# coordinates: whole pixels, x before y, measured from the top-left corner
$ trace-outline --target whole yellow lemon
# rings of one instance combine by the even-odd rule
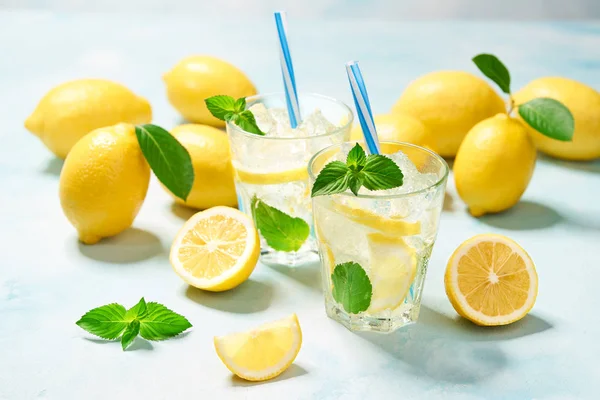
[[[224,127],[225,123],[215,117],[208,111],[204,99],[216,95],[229,95],[236,99],[257,94],[256,88],[243,72],[231,64],[218,58],[204,55],[189,56],[182,60],[171,70],[162,76],[166,85],[168,98],[170,102],[188,121],[201,124],[206,124],[218,127]]]
[[[531,82],[513,96],[517,106],[535,98],[546,97],[552,98],[561,102],[571,111],[575,121],[575,131],[572,142],[565,142],[549,138],[528,126],[532,139],[539,150],[554,157],[570,160],[590,160],[600,157],[600,93],[592,88],[572,79],[557,77],[543,77]]]
[[[430,132],[427,142],[429,148],[444,157],[454,157],[463,139],[469,130],[477,123],[498,113],[505,112],[505,104],[501,97],[483,80],[469,73],[461,71],[440,71],[427,74],[413,81],[406,89],[393,107],[392,112],[409,114],[423,122]]]
[[[523,123],[505,114],[499,114],[478,123],[470,130],[459,148],[453,167],[456,186],[458,194],[469,207],[470,213],[476,217],[489,213],[499,212],[514,206],[519,200],[526,189],[533,173],[536,157],[536,150]]]
[[[191,158],[195,175],[193,187],[186,201],[173,196],[176,202],[197,209],[205,209],[220,205],[234,207],[238,204],[234,182],[234,174],[231,160],[230,147],[226,133],[218,129],[206,125],[190,124],[184,124],[171,129],[171,133],[188,151]]]
[[[144,124],[152,121],[152,111],[149,102],[141,97],[136,95],[127,88],[117,83],[101,79],[81,79],[64,83],[50,90],[41,100],[34,111],[25,122],[25,128],[40,138],[45,145],[57,156],[64,159],[77,141],[90,132],[95,129],[123,122],[134,124]]]
[[[388,114],[379,114],[374,116],[374,120],[379,140],[382,141],[395,141],[406,142],[422,146],[427,146],[426,141],[430,136],[428,129],[421,121],[407,114],[395,113]],[[360,124],[356,124],[352,127],[351,134],[351,140],[362,140],[364,139],[362,130]]]
[[[101,128],[91,132],[76,143],[69,154],[62,169],[59,188],[61,205],[66,216],[78,232],[80,240],[86,244],[95,244],[102,238],[116,235],[131,226],[145,198],[150,178],[150,169],[139,147],[133,125],[121,123],[113,126]]]

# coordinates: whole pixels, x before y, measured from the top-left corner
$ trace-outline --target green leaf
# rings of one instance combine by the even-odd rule
[[[137,336],[140,330],[140,324],[139,320],[135,319],[128,324],[126,329],[121,338],[121,344],[124,351],[131,345]]]
[[[358,263],[350,262],[336,265],[332,275],[333,289],[332,293],[335,301],[341,304],[346,312],[354,314],[367,310],[370,305],[372,294],[372,286],[370,280],[365,271]]]
[[[403,182],[403,175],[397,164],[391,159],[383,155],[369,155],[365,165],[361,172],[363,180],[363,185],[370,190],[380,190],[389,189],[402,186]]]
[[[159,303],[153,302],[147,302],[147,313],[139,319],[140,325],[140,335],[145,339],[155,341],[164,340],[178,335],[192,326],[190,322],[183,316],[172,311]]]
[[[269,246],[278,251],[298,251],[309,236],[310,231],[310,227],[302,218],[292,217],[285,213],[275,208],[268,205],[255,196],[252,201],[252,210],[255,222],[257,227]]]
[[[127,326],[127,322],[125,319],[126,310],[122,305],[115,303],[114,303],[92,309],[82,316],[76,323],[80,327],[88,332],[101,338],[110,340],[115,339],[120,336]]]
[[[246,101],[244,97],[237,99],[235,102],[234,109],[236,113],[242,113],[246,108]]]
[[[191,190],[194,180],[194,172],[190,156],[188,152],[169,132],[158,126],[150,124],[136,126],[135,130],[137,138],[143,154],[150,166],[152,170],[161,183],[175,195],[185,201]]]
[[[311,193],[311,197],[345,192],[349,187],[349,173],[351,172],[347,165],[340,161],[332,161],[325,166],[320,172],[313,185]]]
[[[363,185],[364,181],[363,176],[364,178],[364,174],[357,172],[356,173],[350,172],[348,175],[348,185],[350,189],[355,196],[357,196],[361,186]]]
[[[575,123],[574,119],[569,109],[559,101],[549,98],[537,98],[518,106],[518,112],[525,122],[539,132],[553,139],[564,141],[571,141],[574,135]]]
[[[253,114],[250,110],[246,110],[236,115],[238,116],[234,121],[240,128],[248,132],[263,136],[266,134],[261,131],[257,124]]]
[[[225,95],[217,95],[205,99],[205,103],[209,111],[216,118],[224,121],[229,120],[226,117],[228,113],[236,113],[236,102],[233,97]]]
[[[131,321],[135,319],[140,317],[146,313],[147,306],[144,298],[142,297],[138,303],[127,311],[125,315],[125,320],[127,321]]]
[[[505,65],[495,56],[490,54],[479,54],[472,59],[472,60],[483,74],[496,83],[505,94],[510,94],[510,83],[511,81],[509,72]]]
[[[360,171],[364,166],[366,162],[366,155],[364,150],[357,142],[348,154],[346,164],[349,168],[358,171]]]

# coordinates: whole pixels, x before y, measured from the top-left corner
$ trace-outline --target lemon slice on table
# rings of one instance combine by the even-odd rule
[[[300,349],[302,342],[302,332],[296,314],[273,322],[267,323],[246,332],[235,333],[214,338],[215,349],[219,357],[230,371],[241,378],[252,381],[261,381],[273,378],[279,375],[293,363]]]
[[[418,235],[421,231],[421,226],[420,221],[414,222],[408,222],[399,218],[386,218],[371,211],[356,207],[356,208],[344,203],[334,202],[333,210],[343,215],[349,219],[355,222],[373,229],[389,234],[403,236]]]
[[[195,214],[186,222],[178,234],[171,248],[170,257],[171,264],[176,273],[189,284],[200,289],[215,291],[222,291],[230,289],[244,282],[251,274],[258,260],[260,253],[260,243],[258,234],[251,219],[247,215],[236,209],[222,206],[218,206]]]
[[[462,316],[479,325],[489,326],[494,325],[505,325],[523,318],[532,308],[536,299],[538,288],[538,279],[534,264],[526,251],[510,238],[495,234],[479,234],[461,244],[452,255],[448,263],[445,275],[445,286],[448,297],[456,311]]]
[[[308,171],[306,166],[296,168],[282,171],[271,172],[267,171],[251,170],[240,168],[238,165],[235,169],[237,178],[241,183],[260,185],[270,185],[279,184],[308,179]]]
[[[370,266],[369,274],[373,289],[370,307],[367,312],[373,313],[388,309],[393,310],[403,303],[416,276],[417,258],[414,249],[408,245],[402,238],[376,233],[371,233],[367,235],[369,248]]]

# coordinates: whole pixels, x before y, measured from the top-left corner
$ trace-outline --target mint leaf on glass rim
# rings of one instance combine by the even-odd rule
[[[232,122],[247,132],[263,136],[266,134],[258,127],[254,116],[250,110],[245,110],[246,106],[246,102],[245,98],[240,98],[236,100],[233,97],[225,95],[218,95],[204,99],[208,109],[214,117],[224,121]]]
[[[226,118],[228,113],[237,113],[237,102],[231,96],[223,95],[217,95],[212,97],[205,99],[205,103],[208,109],[212,115],[219,119],[224,120],[228,120]],[[239,99],[243,101],[245,109],[245,99]]]
[[[346,164],[340,161],[333,161],[329,163],[321,170],[314,183],[311,192],[311,197],[340,193],[346,191],[349,187],[349,175],[350,169]]]
[[[331,277],[333,285],[332,294],[335,301],[342,305],[345,311],[349,313],[354,314],[367,310],[370,306],[372,295],[372,284],[367,274],[360,264],[353,262],[347,262],[335,266],[333,273]]]
[[[234,106],[234,110],[236,113],[240,113],[244,111],[246,108],[246,102],[245,98],[240,98],[236,100]]]
[[[234,123],[244,130],[248,132],[256,134],[261,136],[265,136],[265,134],[258,126],[254,117],[254,116],[250,110],[246,110],[236,115],[238,116],[234,118]]]
[[[510,94],[510,86],[511,80],[509,71],[503,63],[495,56],[491,54],[479,54],[472,59],[472,60],[483,74],[497,84],[504,93]]]
[[[310,233],[310,226],[301,218],[293,217],[271,206],[254,196],[251,206],[253,215],[257,228],[269,246],[278,251],[298,251],[307,239]]]
[[[574,119],[569,109],[559,101],[551,98],[536,98],[518,106],[518,112],[525,122],[537,131],[546,136],[561,141],[571,141],[574,135],[575,123]]]
[[[356,143],[354,147],[349,151],[346,161],[346,165],[353,170],[360,171],[365,164],[367,159],[366,154],[363,148],[357,143]]]
[[[150,167],[160,182],[170,191],[176,196],[185,201],[187,198],[192,188],[194,180],[194,172],[191,158],[186,148],[182,145],[166,130],[158,126],[149,124],[135,126],[135,131],[140,148]]]
[[[403,174],[397,164],[391,159],[382,155],[368,155],[365,165],[361,172],[363,180],[363,185],[368,189],[373,191],[378,190],[392,189],[403,185]]]

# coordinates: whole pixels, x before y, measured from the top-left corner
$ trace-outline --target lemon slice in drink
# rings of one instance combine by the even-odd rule
[[[508,237],[494,234],[483,234],[475,236],[461,244],[452,255],[447,266],[445,276],[445,286],[448,297],[456,311],[462,316],[479,325],[489,326],[494,325],[505,325],[521,319],[528,313],[535,303],[538,287],[538,279],[533,261],[522,247]]]
[[[235,170],[237,178],[242,183],[258,185],[269,185],[282,184],[295,181],[304,180],[308,179],[308,174],[307,167],[305,166],[287,170],[274,172],[244,169],[237,166],[236,165]]]
[[[386,218],[371,211],[356,207],[356,208],[346,204],[338,202],[334,202],[333,210],[343,215],[349,219],[355,222],[368,227],[385,233],[390,235],[407,236],[420,234],[421,229],[421,225],[419,221],[415,222],[408,222],[399,218]]]
[[[252,381],[261,381],[273,378],[279,375],[293,363],[300,349],[302,342],[302,333],[296,313],[288,317],[262,325],[254,329],[247,331],[214,338],[215,349],[219,357],[230,371],[241,378]]]
[[[236,209],[228,207],[218,206],[195,214],[188,220],[178,234],[171,248],[170,257],[171,264],[176,273],[189,284],[200,289],[215,291],[221,291],[230,289],[244,282],[251,274],[258,260],[260,252],[260,244],[258,234],[251,219],[247,215]]]
[[[369,274],[373,289],[370,307],[367,312],[374,313],[388,309],[393,310],[403,303],[416,276],[417,258],[414,249],[407,244],[402,238],[378,233],[371,233],[367,235],[369,248],[370,266]]]

